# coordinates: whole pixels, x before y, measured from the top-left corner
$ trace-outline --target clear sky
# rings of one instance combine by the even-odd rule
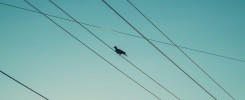
[[[84,46],[80,44],[50,21],[42,15],[2,5],[0,5],[0,69],[52,100],[158,100],[116,70],[107,63],[94,54]],[[245,60],[245,18],[245,0],[131,0],[135,5],[177,44],[196,49]],[[119,48],[127,52],[127,58],[144,71],[183,100],[214,100],[156,50],[144,40],[92,27],[85,26],[97,35],[112,47],[116,45]],[[245,100],[245,63],[188,50],[182,49],[194,60],[222,86],[238,100]],[[120,31],[139,36],[140,35],[136,32],[100,0],[52,0],[79,21],[90,24]],[[74,22],[67,21],[55,18],[52,18],[81,40],[137,81],[161,98],[163,100],[178,100],[161,88],[133,67]],[[174,47],[167,45],[154,42],[158,47],[219,100],[233,100],[219,88],[180,52]],[[105,0],[112,6],[148,38],[170,42],[163,36],[149,23],[125,0]],[[45,100],[33,93],[0,73],[0,100]],[[60,16],[65,18],[69,18],[47,0],[28,0],[34,5],[42,11],[49,14]],[[0,0],[1,3],[6,3],[34,10],[22,0]]]

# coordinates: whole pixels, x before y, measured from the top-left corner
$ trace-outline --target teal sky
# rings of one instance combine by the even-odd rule
[[[52,100],[158,100],[120,73],[111,66],[75,40],[42,15],[2,5],[0,5],[0,69],[30,87]],[[245,60],[245,18],[245,0],[131,0],[141,11],[172,39],[176,44],[196,49]],[[144,71],[183,100],[214,100],[199,87],[149,44],[144,40],[92,27],[85,26],[97,35],[112,47],[116,45],[119,48],[127,52],[127,58]],[[182,49],[194,60],[222,86],[238,100],[245,100],[245,63],[188,50]],[[100,0],[52,0],[79,21],[90,24],[120,31],[139,36],[135,31],[118,16]],[[133,67],[78,25],[76,23],[54,18],[52,18],[81,40],[122,70],[158,96],[163,100],[177,100],[172,96]],[[156,45],[182,68],[203,86],[219,100],[233,100],[194,65],[179,51],[174,47],[168,45],[152,42]],[[125,0],[105,0],[147,37],[166,42],[170,42],[163,36],[148,22]],[[33,93],[0,73],[0,100],[45,100]],[[59,16],[70,19],[47,0],[28,0],[35,6],[45,13]],[[6,3],[34,10],[22,0],[0,0],[1,3]]]

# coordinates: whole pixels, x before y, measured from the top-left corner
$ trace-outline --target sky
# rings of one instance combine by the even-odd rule
[[[42,15],[7,6],[0,4],[0,69],[51,100],[157,100],[157,99],[100,58],[84,46],[78,42]],[[245,0],[136,0],[131,0],[132,3],[151,20],[168,36],[178,45],[235,58],[245,60],[245,27]],[[145,40],[89,26],[85,26],[103,40],[111,47],[116,46],[126,52],[128,56],[125,57],[161,84],[183,100],[214,100],[204,91],[168,60],[155,49]],[[243,62],[224,58],[184,49],[183,50],[195,61],[214,79],[237,100],[245,100],[245,72],[245,63]],[[52,0],[58,5],[79,21],[85,23],[119,31],[134,35],[141,36],[100,0]],[[51,18],[55,21],[124,72],[149,90],[163,100],[178,100],[128,63],[81,27],[77,23],[55,18]],[[219,100],[233,100],[175,47],[155,42],[153,43],[207,90]],[[138,12],[125,0],[105,0],[109,4],[134,26],[148,38],[170,43],[164,36],[160,33]],[[44,99],[0,73],[0,100],[44,100]],[[45,13],[71,19],[58,9],[47,0],[27,0],[32,4]],[[0,0],[1,3],[5,3],[33,10],[35,10],[22,0]]]

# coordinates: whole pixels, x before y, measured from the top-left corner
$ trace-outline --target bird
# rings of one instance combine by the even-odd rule
[[[125,54],[127,53],[119,49],[115,46],[114,45],[115,51],[116,53],[120,55],[123,54],[126,56],[128,56]]]

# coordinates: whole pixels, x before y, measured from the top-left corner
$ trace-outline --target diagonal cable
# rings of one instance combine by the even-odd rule
[[[114,49],[111,47],[100,38],[97,36],[83,25],[80,23],[74,18],[69,14],[61,8],[51,0],[49,0],[51,3],[63,12],[77,23],[83,28],[86,30],[95,37],[101,42],[109,48],[114,52]],[[173,93],[158,82],[142,70],[130,61],[124,57],[120,55],[120,57],[121,57],[135,68],[145,75],[154,82],[162,88],[164,89],[172,95],[179,100],[181,99],[178,97]]]
[[[145,37],[143,38],[147,41],[158,51],[170,61],[180,70],[186,75],[194,82],[208,94],[215,100],[217,100],[215,97],[202,86],[188,74],[181,68],[172,60],[165,54],[148,39],[140,32],[133,26],[124,18],[115,10],[106,2],[103,0],[102,1],[112,10],[122,19],[128,24],[138,33],[143,37]]]
[[[23,86],[29,90],[33,92],[43,98],[47,100],[49,100],[49,99],[37,92],[31,88],[22,83],[9,75],[6,73],[0,70],[1,73],[14,81]]]
[[[219,87],[229,96],[234,100],[236,99],[228,92],[216,81],[203,69],[189,56],[180,48],[167,36],[164,32],[160,29],[148,18],[131,2],[129,1],[131,0],[127,0],[130,4],[131,5],[141,14],[144,18],[154,26],[157,30],[171,42],[176,48],[180,51],[194,64],[207,76]]]
[[[142,88],[148,92],[152,95],[159,100],[161,100],[161,99],[149,90],[147,89],[135,80],[122,71],[117,67],[110,62],[95,51],[91,48],[76,37],[61,26],[46,15],[43,13],[38,9],[30,3],[28,1],[24,0],[24,1],[30,5],[32,7],[38,11],[52,22],[64,31],[69,35],[72,37],[80,43],[82,44],[98,56],[109,64],[121,73],[134,82]]]
[[[189,50],[198,52],[203,53],[210,55],[211,55],[224,58],[232,60],[240,61],[241,62],[245,62],[245,60],[243,60],[239,59],[226,56],[221,55],[214,53],[204,51],[200,50],[194,49],[191,48],[178,45],[177,46],[184,49],[188,49]],[[142,38],[142,39],[144,38],[136,35],[134,35],[127,33],[115,30],[102,27],[98,26],[85,23],[81,22],[78,22],[80,23],[84,25],[85,25],[96,28],[103,30],[110,31],[117,33],[118,33],[126,35],[137,38]],[[35,13],[39,13],[40,14],[39,12],[31,10],[26,8],[20,7],[17,6],[4,3],[2,3],[0,2],[1,5],[5,5],[6,6],[15,8],[31,12]],[[45,14],[48,16],[64,20],[74,22],[73,20],[68,19],[61,17],[49,14]],[[155,42],[164,44],[172,46],[174,46],[174,45],[170,43],[164,42],[161,41],[148,38],[150,41],[154,41]]]

